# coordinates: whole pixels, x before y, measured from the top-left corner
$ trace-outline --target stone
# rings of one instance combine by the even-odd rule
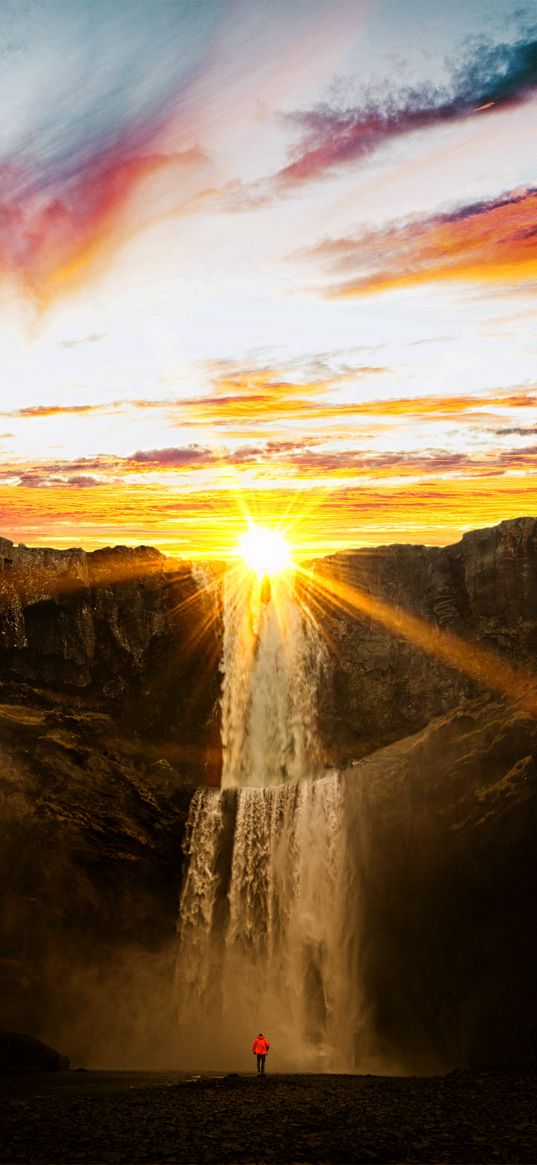
[[[0,1073],[16,1073],[62,1071],[69,1069],[69,1059],[51,1047],[28,1035],[7,1031],[0,1031]]]

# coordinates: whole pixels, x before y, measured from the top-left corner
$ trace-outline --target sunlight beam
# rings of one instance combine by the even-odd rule
[[[393,635],[404,637],[421,650],[471,678],[485,688],[496,692],[531,716],[537,718],[537,676],[532,672],[513,665],[504,657],[475,643],[470,643],[447,631],[353,586],[302,567],[298,567],[299,573],[334,606],[353,614],[358,613],[379,623]]]
[[[273,577],[291,567],[292,563],[289,546],[283,534],[276,529],[264,526],[256,525],[252,523],[247,531],[242,535],[237,548],[238,553],[247,565],[261,578],[265,576]]]

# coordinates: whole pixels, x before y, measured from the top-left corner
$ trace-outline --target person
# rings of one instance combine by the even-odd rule
[[[261,1032],[260,1032],[253,1042],[252,1049],[253,1054],[257,1056],[257,1073],[261,1075],[265,1074],[265,1062],[270,1046],[268,1041]]]

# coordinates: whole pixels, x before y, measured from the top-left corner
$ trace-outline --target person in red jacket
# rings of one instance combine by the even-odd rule
[[[270,1047],[268,1040],[260,1032],[253,1042],[252,1049],[253,1054],[257,1056],[257,1073],[263,1075],[265,1072],[265,1060]]]

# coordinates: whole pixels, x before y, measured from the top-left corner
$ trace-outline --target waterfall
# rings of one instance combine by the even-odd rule
[[[315,731],[316,689],[322,667],[323,649],[288,580],[277,580],[268,603],[261,602],[259,584],[239,590],[232,577],[225,579],[222,717],[223,758],[223,791],[199,789],[192,800],[184,848],[187,863],[178,921],[177,993],[184,1066],[252,1068],[251,1041],[261,1029],[272,1043],[271,1062],[278,1070],[353,1071],[358,1014],[356,993],[356,936],[348,908],[357,898],[349,840],[346,783],[336,771],[322,777]]]
[[[321,673],[324,655],[322,640],[296,599],[292,581],[287,575],[272,581],[270,602],[261,601],[262,586],[254,576],[245,584],[243,577],[230,570],[224,580],[224,620],[222,709],[223,787],[265,787],[313,776],[319,770],[316,725],[316,687]]]

